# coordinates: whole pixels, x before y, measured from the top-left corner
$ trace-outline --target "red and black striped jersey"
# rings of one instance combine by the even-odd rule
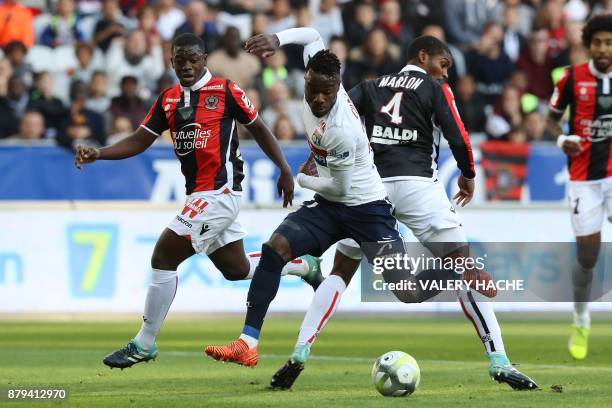
[[[612,96],[610,92],[612,73],[604,74],[597,71],[591,62],[569,67],[556,85],[549,106],[552,111],[562,114],[568,106],[570,110],[569,123],[569,133],[580,136],[583,142],[584,151],[578,155],[568,158],[568,166],[571,180],[579,181],[590,180],[597,180],[612,176],[612,146],[611,142],[612,134]]]
[[[158,136],[166,130],[170,130],[176,156],[180,160],[182,173],[185,177],[187,194],[199,191],[213,191],[229,189],[236,192],[242,191],[241,182],[244,178],[243,163],[238,148],[239,144],[235,121],[248,125],[256,120],[258,113],[240,86],[226,79],[213,77],[208,70],[205,75],[195,84],[189,88],[177,85],[163,91],[158,98],[143,121],[141,126]]]

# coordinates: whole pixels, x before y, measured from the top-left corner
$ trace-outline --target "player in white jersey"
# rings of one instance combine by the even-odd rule
[[[376,256],[403,252],[403,244],[392,213],[392,206],[386,198],[386,191],[375,166],[366,134],[356,110],[340,82],[340,62],[334,54],[326,50],[317,31],[310,28],[284,30],[275,36],[250,39],[246,47],[256,54],[259,41],[274,38],[276,48],[288,42],[305,45],[304,55],[306,64],[304,110],[304,121],[312,156],[301,166],[297,179],[300,185],[316,192],[314,200],[304,203],[300,209],[288,215],[262,248],[262,256],[249,289],[245,324],[240,338],[224,346],[208,346],[205,350],[212,358],[248,366],[255,366],[258,360],[257,343],[266,312],[278,289],[281,269],[290,260],[303,254],[318,256],[342,238],[352,238],[358,243],[382,243],[387,252],[377,252]],[[317,178],[313,170],[313,160],[316,165]],[[365,251],[369,259],[374,256]]]
[[[348,92],[360,114],[364,117],[367,131],[371,134],[375,161],[387,191],[388,198],[395,207],[394,215],[438,258],[469,257],[466,237],[455,209],[436,177],[437,151],[432,151],[435,147],[434,124],[440,128],[448,141],[461,173],[458,183],[461,191],[455,196],[459,205],[463,206],[471,200],[473,190],[474,166],[468,135],[456,110],[450,86],[437,82],[445,79],[453,60],[448,49],[442,42],[432,37],[424,36],[416,39],[409,48],[409,63],[401,72],[363,83]],[[318,289],[302,324],[295,349],[290,359],[272,378],[271,387],[283,389],[290,388],[304,367],[314,341],[332,317],[340,301],[343,292],[357,269],[362,255],[359,247],[354,241],[345,239],[339,242],[332,272]],[[466,316],[472,321],[483,344],[490,362],[489,373],[491,377],[516,389],[537,389],[537,384],[513,367],[506,355],[500,328],[490,303],[477,301],[471,290],[461,290],[456,293]],[[473,269],[465,272],[461,278],[468,282],[490,280],[488,274]],[[384,138],[386,134],[414,134],[406,141],[399,142],[392,137]],[[480,290],[486,296],[493,297],[496,291]],[[376,128],[389,130],[381,133],[376,137]],[[411,87],[402,84],[420,84]]]

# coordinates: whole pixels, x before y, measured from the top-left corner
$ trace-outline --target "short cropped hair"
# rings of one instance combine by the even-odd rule
[[[196,46],[204,53],[206,52],[205,45],[202,39],[194,34],[190,33],[184,33],[175,37],[172,42],[172,50],[176,47],[187,46]]]
[[[438,39],[432,36],[425,35],[417,38],[410,44],[408,51],[408,60],[411,60],[417,58],[419,51],[423,50],[431,56],[442,54],[447,54],[451,57],[451,52],[447,45]]]

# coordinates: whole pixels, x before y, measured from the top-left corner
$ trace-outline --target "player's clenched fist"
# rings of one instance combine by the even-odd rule
[[[275,51],[280,47],[280,43],[279,38],[275,35],[259,34],[248,39],[245,45],[245,49],[250,53],[257,55],[263,58],[266,58],[274,55]]]
[[[89,146],[78,146],[75,155],[75,165],[78,169],[82,169],[82,164],[91,163],[97,160],[100,156],[100,152],[97,148]]]

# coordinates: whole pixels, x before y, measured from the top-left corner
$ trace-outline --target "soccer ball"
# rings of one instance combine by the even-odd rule
[[[384,396],[391,396],[395,397],[411,395],[418,387],[420,380],[420,369],[415,359],[408,354],[400,351],[390,351],[378,358],[375,362],[372,369],[372,381],[376,389]]]

